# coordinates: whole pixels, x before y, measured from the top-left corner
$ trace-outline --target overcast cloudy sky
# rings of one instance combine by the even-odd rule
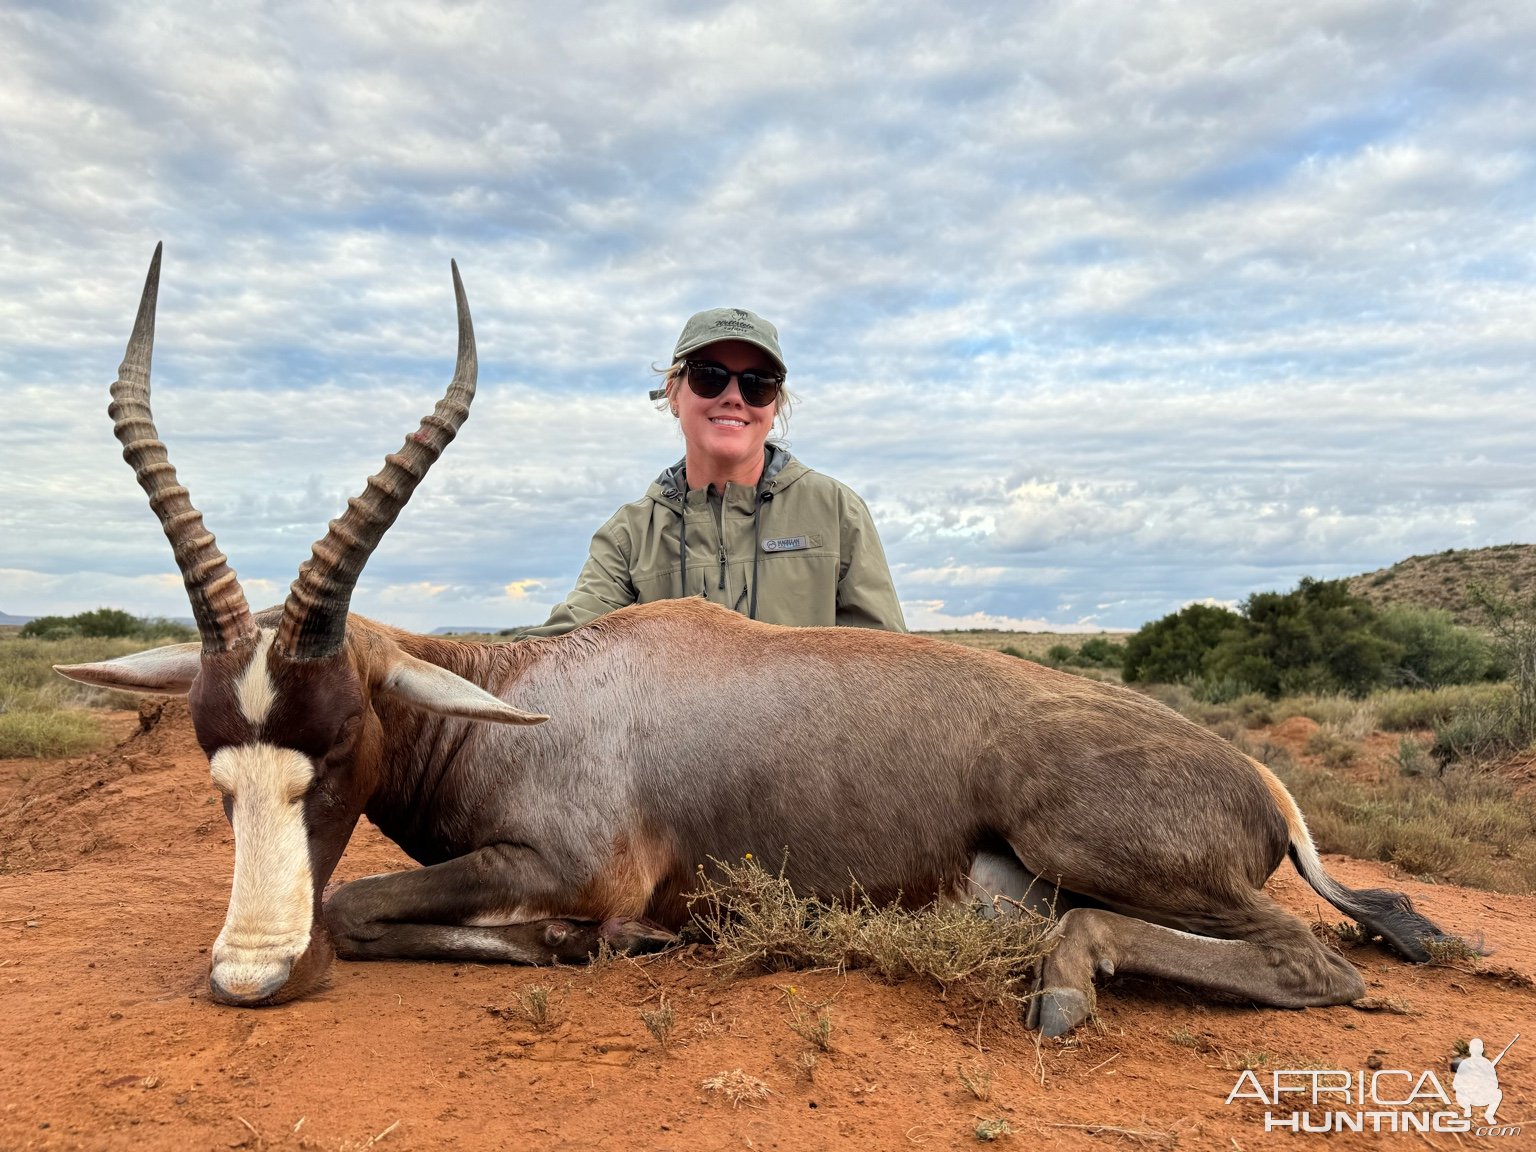
[[[651,375],[692,310],[724,304],[753,308],[779,324],[798,402],[788,435],[798,457],[854,486],[871,504],[912,626],[1135,626],[1191,602],[1367,570],[1421,552],[1536,539],[1536,146],[1536,7],[1524,0],[1435,2],[775,3],[114,3],[8,0],[0,8],[0,257],[0,611],[34,615],[109,606],[182,617],[189,611],[167,545],[115,443],[104,407],[155,241],[166,242],[154,377],[156,419],[182,475],[257,604],[277,602],[310,543],[440,394],[451,372],[455,338],[448,258],[459,260],[480,336],[480,390],[470,420],[369,564],[353,607],[407,627],[538,622],[572,585],[593,530],[682,451],[672,420],[647,403]]]

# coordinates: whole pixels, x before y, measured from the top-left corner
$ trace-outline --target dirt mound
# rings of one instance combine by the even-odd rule
[[[126,738],[110,751],[56,763],[28,761],[25,776],[0,803],[0,873],[69,867],[84,857],[123,846],[107,814],[129,802],[136,805],[167,799],[162,793],[186,776],[171,777],[163,774],[167,763],[200,760],[185,699],[144,700]],[[107,726],[126,727],[127,714],[107,716]],[[192,785],[200,801],[208,783],[204,780]]]
[[[223,920],[233,861],[232,840],[179,701],[109,755],[54,766],[16,793],[28,805],[4,810],[0,841],[24,831],[34,865],[17,861],[0,880],[0,1052],[8,1058],[0,1104],[0,1149],[244,1149],[719,1148],[834,1149],[975,1147],[981,1121],[1006,1122],[1013,1147],[1253,1148],[1262,1140],[1267,1107],[1251,1098],[1225,1102],[1245,1070],[1267,1089],[1281,1069],[1432,1071],[1448,1091],[1454,1042],[1480,1036],[1493,1054],[1523,1029],[1527,1033],[1500,1062],[1501,1121],[1517,1123],[1536,1108],[1536,1046],[1529,1037],[1536,961],[1536,899],[1416,883],[1377,865],[1330,857],[1327,867],[1349,886],[1397,886],[1446,928],[1483,935],[1498,952],[1487,962],[1437,968],[1409,967],[1372,944],[1347,949],[1368,983],[1374,1011],[1351,1007],[1286,1012],[1210,1002],[1178,988],[1117,979],[1100,996],[1098,1021],[1065,1041],[1045,1041],[920,984],[885,985],[860,973],[814,972],[725,978],[702,951],[586,968],[533,969],[469,964],[338,963],[320,993],[280,1007],[245,1012],[216,1006],[206,997],[207,952]],[[408,865],[401,853],[364,823],[337,871],[340,880]],[[1269,884],[1273,895],[1308,920],[1340,919],[1287,868]],[[794,1025],[787,987],[832,1022],[825,1050]],[[1370,1132],[1331,1136],[1333,1148],[1380,1150],[1384,1136]],[[641,1018],[666,1004],[673,1020],[660,1037]],[[1452,1147],[1455,1137],[1433,1134],[1431,1147]]]

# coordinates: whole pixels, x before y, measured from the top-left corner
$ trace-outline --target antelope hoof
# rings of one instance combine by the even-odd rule
[[[1051,988],[1039,991],[1031,1002],[1027,1024],[1049,1038],[1060,1037],[1074,1030],[1087,1020],[1092,1006],[1089,998],[1075,988]]]
[[[679,937],[661,926],[642,918],[615,917],[607,920],[600,926],[600,934],[613,950],[622,953],[638,953],[658,951],[681,942]]]

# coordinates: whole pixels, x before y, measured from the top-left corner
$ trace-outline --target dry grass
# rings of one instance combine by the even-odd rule
[[[1494,773],[1467,765],[1454,766],[1437,775],[1389,773],[1376,782],[1357,780],[1329,770],[1307,770],[1291,765],[1272,763],[1301,806],[1319,850],[1390,862],[1411,876],[1504,892],[1529,892],[1536,888],[1536,811],[1517,799],[1509,783]]]
[[[719,1093],[732,1103],[732,1107],[738,1107],[743,1103],[754,1104],[768,1097],[772,1092],[763,1080],[745,1073],[741,1068],[719,1073],[703,1081],[701,1086],[707,1090]]]
[[[1385,731],[1409,731],[1435,728],[1445,724],[1457,715],[1474,711],[1504,711],[1512,703],[1512,689],[1508,683],[1489,683],[1416,690],[1396,689],[1374,693],[1369,699],[1376,712],[1379,725]]]
[[[529,986],[518,993],[516,1002],[522,1014],[536,1029],[545,1030],[551,1026],[550,1007],[550,989],[543,986]]]
[[[957,1075],[963,1086],[979,1101],[985,1102],[990,1100],[992,1089],[992,1071],[986,1064],[979,1064],[969,1067],[964,1063],[957,1065]]]
[[[128,709],[136,707],[138,698],[128,694],[104,691],[68,680],[53,671],[52,665],[94,662],[118,657],[157,646],[159,641],[136,639],[93,639],[41,640],[0,635],[0,714],[22,711],[45,712],[59,709],[101,707]]]
[[[0,759],[19,758],[55,759],[80,755],[93,750],[103,744],[104,734],[96,718],[84,711],[73,709],[54,711],[22,710],[0,713]]]
[[[802,1001],[800,992],[794,985],[788,985],[785,990],[790,1029],[822,1053],[831,1052],[832,1022],[826,1010],[830,1002],[808,1004]]]
[[[663,1051],[668,1050],[671,1034],[676,1023],[675,1012],[663,993],[656,1009],[640,1009],[639,1014],[646,1027]]]
[[[1017,1006],[1027,999],[1030,970],[1041,954],[1049,921],[1028,915],[986,919],[973,908],[947,902],[912,911],[895,906],[877,906],[856,889],[843,901],[831,902],[794,894],[782,873],[771,874],[749,859],[737,864],[715,862],[716,876],[702,875],[691,906],[696,925],[713,944],[718,963],[731,970],[780,971],[811,968],[870,969],[888,980],[913,979],[930,981],[948,993],[960,993],[985,1004]]]

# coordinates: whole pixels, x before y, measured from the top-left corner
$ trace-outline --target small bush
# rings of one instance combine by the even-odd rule
[[[1321,726],[1308,740],[1305,749],[1307,754],[1320,757],[1330,768],[1343,768],[1354,762],[1359,750],[1352,742],[1338,734],[1336,730]]]
[[[1515,717],[1510,709],[1496,707],[1472,707],[1454,713],[1443,722],[1434,726],[1433,754],[1442,765],[1464,762],[1482,762],[1501,758],[1521,749],[1523,745]]]
[[[775,876],[748,859],[739,864],[714,861],[715,877],[700,871],[697,891],[689,900],[695,924],[713,944],[721,964],[733,970],[778,971],[826,967],[871,969],[887,980],[914,978],[931,981],[945,991],[965,994],[981,1002],[1017,1006],[1027,1000],[1032,968],[1040,956],[1050,921],[1030,916],[983,918],[973,908],[953,903],[934,904],[914,912],[895,906],[877,906],[855,888],[844,901],[830,902],[794,893],[782,871]]]
[[[669,1045],[670,1037],[675,1024],[675,1012],[663,993],[656,1009],[649,1010],[641,1008],[639,1012],[642,1021],[662,1050],[666,1051]]]
[[[1399,772],[1403,775],[1413,777],[1424,775],[1434,768],[1434,761],[1425,746],[1411,736],[1405,734],[1400,736],[1397,751],[1394,762]]]
[[[1522,749],[1536,740],[1536,596],[1523,596],[1486,584],[1473,584],[1469,589],[1469,598],[1483,613],[1494,638],[1494,647],[1505,675],[1511,683],[1512,691],[1508,713],[1511,726],[1511,740],[1515,747]]]

